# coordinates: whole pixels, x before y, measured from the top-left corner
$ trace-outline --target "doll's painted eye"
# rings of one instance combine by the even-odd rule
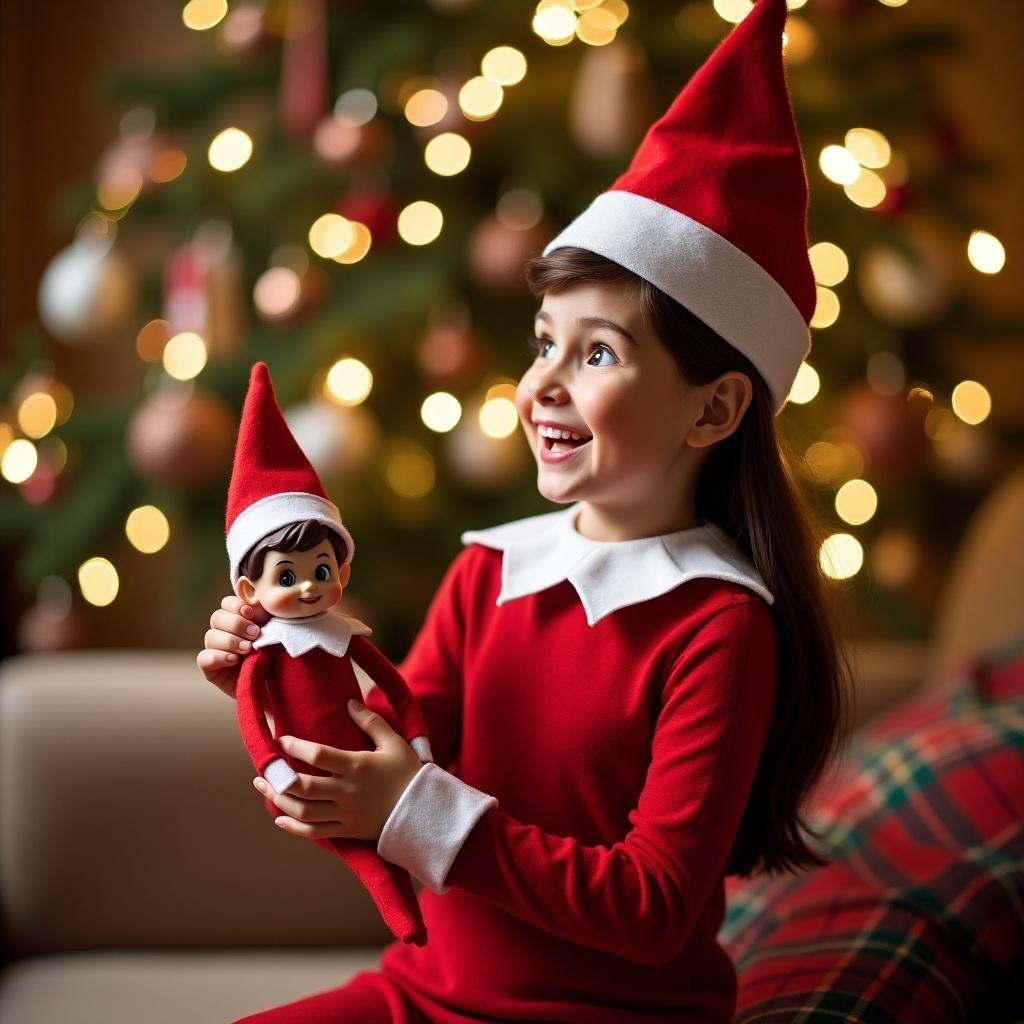
[[[315,577],[317,581],[323,582],[328,581],[331,577],[331,572],[329,566],[325,565],[317,565],[315,572]]]
[[[290,587],[294,585],[296,581],[296,577],[294,572],[290,570],[286,570],[280,574],[278,582],[281,587]]]

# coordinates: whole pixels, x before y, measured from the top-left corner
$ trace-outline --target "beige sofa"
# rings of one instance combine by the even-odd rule
[[[0,911],[7,958],[0,976],[0,1024],[183,1024],[217,1024],[334,985],[377,963],[381,944],[391,939],[369,898],[338,859],[275,829],[250,781],[253,771],[238,737],[232,702],[201,678],[191,651],[90,650],[12,658],[0,667]],[[1024,579],[1024,470],[1006,480],[979,509],[949,575],[931,643],[863,643],[853,646],[858,682],[858,720],[865,719],[923,681],[933,680],[959,660],[1024,628],[1019,580]]]

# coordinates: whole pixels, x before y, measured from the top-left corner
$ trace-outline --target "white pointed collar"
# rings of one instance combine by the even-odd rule
[[[291,657],[299,657],[315,647],[319,647],[331,654],[340,657],[346,654],[352,635],[370,635],[373,630],[359,620],[343,614],[334,609],[328,609],[323,612],[303,618],[293,618],[273,617],[261,627],[261,634],[253,643],[253,649],[280,643]]]
[[[581,504],[577,503],[564,510],[533,516],[487,529],[466,531],[461,536],[462,544],[477,543],[503,552],[502,583],[497,606],[568,580],[578,593],[591,626],[618,609],[660,596],[687,580],[699,577],[711,577],[739,582],[773,604],[774,599],[752,562],[721,527],[705,519],[700,526],[664,535],[617,542],[597,541],[584,537],[574,528]]]

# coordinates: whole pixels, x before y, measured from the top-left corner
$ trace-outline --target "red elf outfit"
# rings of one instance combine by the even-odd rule
[[[297,771],[313,775],[330,774],[283,753],[275,737],[290,735],[342,749],[373,749],[373,742],[348,714],[347,699],[361,700],[362,693],[352,667],[353,659],[372,679],[394,708],[393,724],[424,762],[432,758],[427,733],[417,701],[399,672],[368,639],[370,627],[332,608],[301,618],[273,617],[264,625],[250,655],[243,659],[235,693],[240,732],[256,769],[279,795],[297,780]],[[312,519],[335,531],[346,545],[345,563],[351,562],[355,545],[335,505],[329,500],[316,473],[292,435],[277,404],[266,363],[253,365],[238,435],[226,511],[226,541],[233,587],[239,582],[241,562],[259,541],[287,525]],[[381,858],[370,840],[345,838],[314,840],[342,858],[370,893],[389,928],[401,941],[426,944],[426,933],[415,889],[407,871]],[[264,713],[268,705],[276,728],[272,736]],[[275,816],[281,812],[269,799],[265,804]]]
[[[361,972],[346,985],[249,1018],[245,1022],[393,1021],[397,1024],[456,1024],[503,1020],[621,1024],[727,1024],[735,1009],[735,969],[716,937],[725,913],[724,873],[773,715],[777,681],[777,640],[772,595],[752,562],[725,530],[709,520],[681,532],[621,542],[595,542],[576,531],[579,504],[564,509],[469,533],[431,603],[424,624],[400,669],[420,703],[436,752],[400,797],[378,840],[378,852],[422,880],[421,907],[433,941],[423,949],[391,943],[377,970]],[[781,412],[809,344],[815,293],[806,233],[807,182],[782,63],[786,0],[759,0],[647,133],[627,170],[546,247],[579,246],[607,257],[659,286],[750,358]],[[392,722],[381,695],[371,690],[366,703]]]

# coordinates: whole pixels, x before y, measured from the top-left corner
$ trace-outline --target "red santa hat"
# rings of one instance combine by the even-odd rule
[[[351,562],[355,544],[343,523],[337,506],[329,500],[318,476],[289,429],[277,402],[266,363],[258,361],[252,368],[237,439],[226,509],[226,539],[232,586],[238,582],[240,563],[255,544],[269,534],[292,523],[314,520],[336,531],[343,539],[347,548],[345,562]]]
[[[543,249],[544,256],[561,247],[577,246],[602,255],[639,275],[670,295],[751,360],[769,387],[777,414],[784,405],[799,366],[811,349],[809,325],[816,303],[816,287],[809,260],[806,227],[807,179],[786,82],[782,51],[787,0],[760,0],[748,16],[730,32],[642,140],[627,170]]]

